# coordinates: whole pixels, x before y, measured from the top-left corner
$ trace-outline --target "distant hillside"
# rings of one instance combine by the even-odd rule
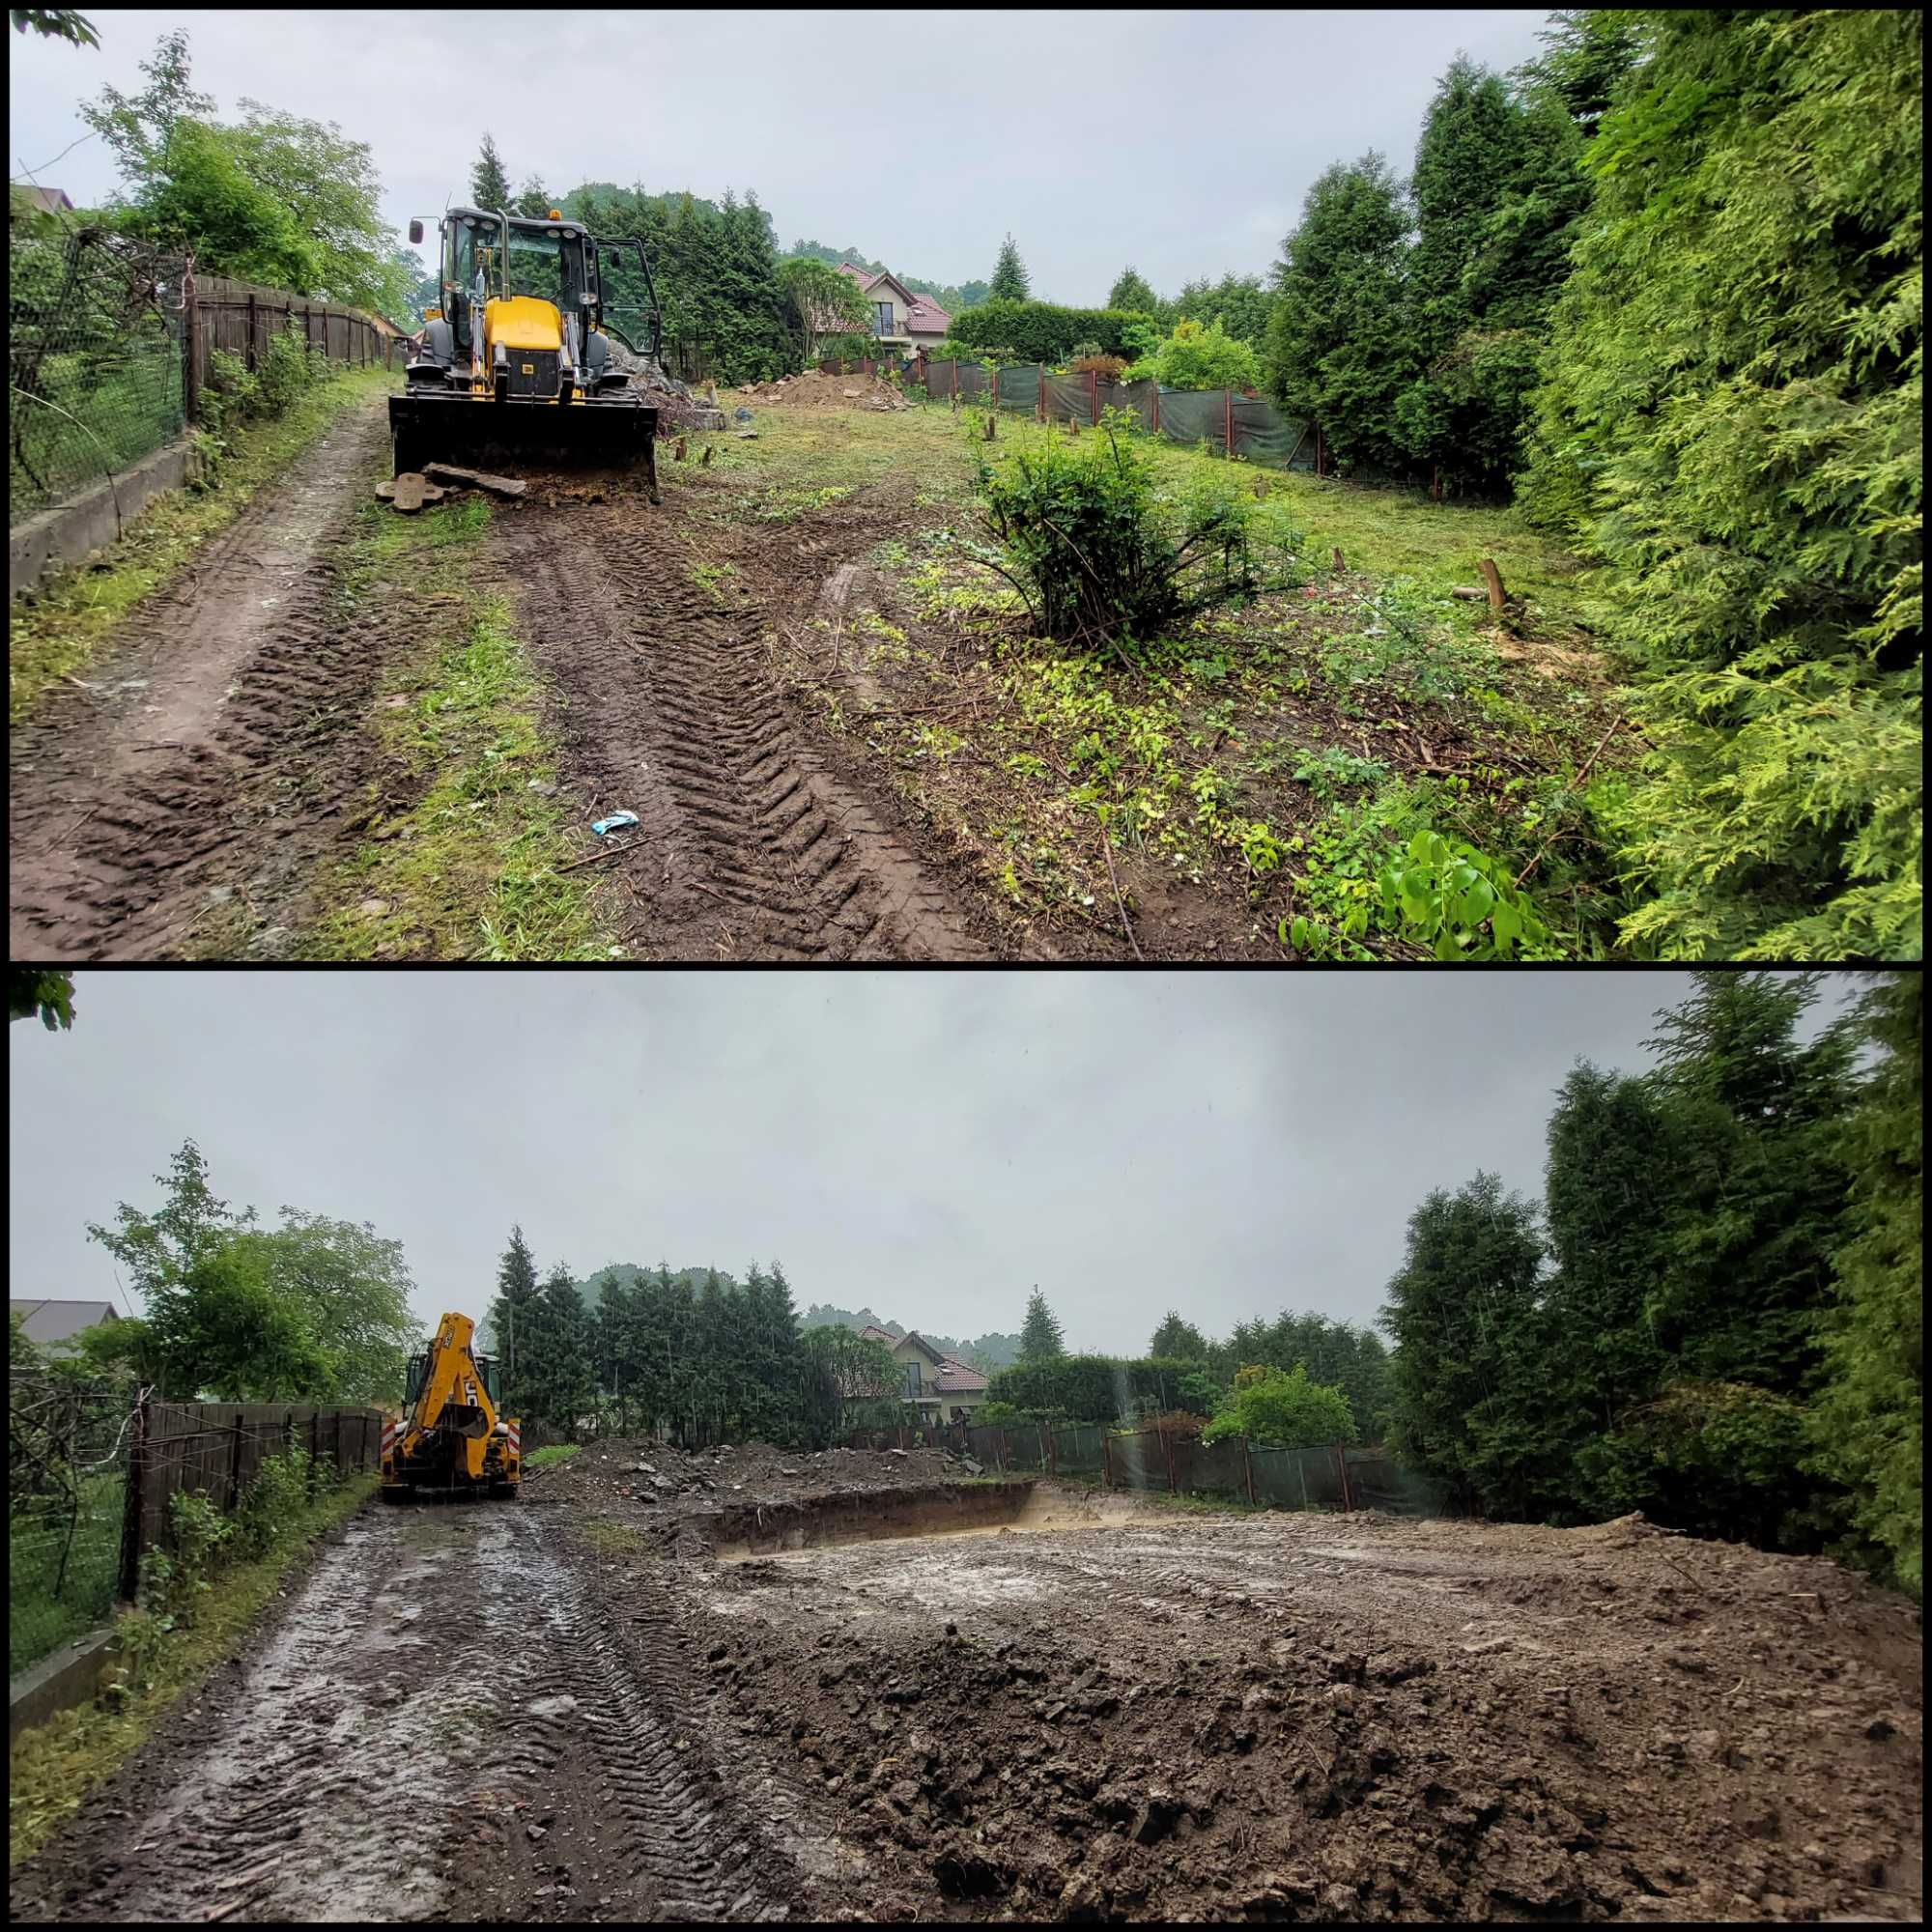
[[[1013,1364],[1018,1358],[1020,1336],[993,1331],[977,1338],[964,1341],[923,1327],[918,1332],[936,1349],[954,1355],[985,1371]],[[843,1325],[856,1331],[872,1324],[899,1337],[906,1332],[905,1325],[877,1316],[867,1307],[855,1312],[825,1304],[812,1304],[800,1316],[801,1328],[818,1325]]]

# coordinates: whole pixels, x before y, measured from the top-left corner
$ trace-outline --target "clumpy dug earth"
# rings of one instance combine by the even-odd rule
[[[912,408],[911,400],[883,377],[857,375],[840,377],[814,370],[802,374],[762,384],[750,384],[741,392],[746,402],[802,407],[865,408],[885,411]]]
[[[1699,1919],[1917,1918],[1920,1910],[1921,1664],[1914,1610],[1830,1565],[1667,1536],[1637,1520],[1575,1531],[1313,1515],[1190,1519],[1144,1509],[1124,1523],[928,1538],[675,1566],[671,1587],[705,1650],[711,1723],[745,1739],[749,1757],[828,1838],[855,1916],[910,1918]]]

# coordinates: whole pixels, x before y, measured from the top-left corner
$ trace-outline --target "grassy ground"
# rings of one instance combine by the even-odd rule
[[[71,1542],[66,1520],[10,1516],[9,1578],[10,1633],[10,1676],[99,1625],[113,1603],[119,1576],[125,1482],[121,1471],[108,1470],[84,1479]]]
[[[231,451],[220,463],[215,488],[171,490],[158,497],[93,561],[66,574],[45,595],[16,602],[10,617],[10,717],[16,723],[28,716],[48,686],[85,666],[105,638],[135,604],[172,580],[207,540],[230,525],[265,483],[272,481],[351,405],[400,384],[400,375],[380,369],[347,371],[308,392],[284,416],[230,433]]]
[[[864,742],[909,803],[979,857],[987,884],[1018,919],[1076,920],[1122,934],[1100,839],[1132,862],[1128,892],[1171,951],[1195,956],[1427,956],[1440,936],[1379,892],[1379,874],[1432,834],[1464,842],[1547,929],[1525,949],[1534,956],[1593,956],[1607,950],[1618,896],[1593,835],[1587,788],[1613,782],[1626,739],[1597,751],[1619,721],[1613,686],[1582,624],[1575,562],[1503,512],[1258,469],[1145,439],[1169,495],[1216,484],[1250,497],[1255,543],[1269,574],[1264,593],[1112,659],[1026,636],[1015,594],[974,559],[973,464],[1066,432],[1003,412],[995,441],[969,440],[975,421],[930,406],[895,412],[758,407],[756,441],[721,440],[713,469],[726,487],[700,500],[694,582],[718,583],[732,567],[756,567],[746,537],[806,522],[826,509],[878,526],[863,594],[839,623],[810,618],[778,642],[794,684],[833,729]],[[1515,602],[1504,625],[1451,590],[1479,582],[1480,558],[1494,557]]]
[[[526,1470],[540,1469],[564,1462],[580,1453],[581,1444],[555,1444],[542,1447],[532,1451],[523,1458],[523,1463]]]
[[[374,1494],[377,1479],[374,1472],[355,1476],[292,1521],[269,1555],[220,1571],[198,1601],[192,1625],[168,1633],[128,1675],[128,1686],[23,1733],[10,1749],[10,1867],[40,1848],[91,1792],[120,1768],[183,1696],[195,1692],[242,1643],[290,1570],[318,1537],[338,1526]]]
[[[368,724],[383,769],[369,801],[381,809],[355,856],[323,895],[335,909],[302,939],[300,955],[319,959],[598,959],[616,953],[598,929],[587,886],[556,869],[568,857],[565,817],[555,803],[554,753],[541,724],[542,691],[516,636],[506,601],[471,582],[492,511],[486,500],[470,498],[403,520],[375,501],[365,506],[340,593],[350,605],[386,593],[407,603],[419,642],[388,675]]]

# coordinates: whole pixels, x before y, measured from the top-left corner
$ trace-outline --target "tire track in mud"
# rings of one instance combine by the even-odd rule
[[[342,604],[339,552],[361,503],[360,481],[380,467],[387,433],[379,398],[344,416],[224,533],[203,549],[178,583],[138,606],[77,689],[61,689],[14,737],[10,762],[10,945],[13,957],[36,960],[176,956],[222,885],[266,920],[294,890],[347,797],[352,781],[328,770],[329,753],[358,713],[384,664],[406,640],[405,614],[381,603],[351,612]]]
[[[564,1902],[595,1893],[602,1916],[615,1920],[784,1918],[799,1882],[785,1848],[724,1783],[692,1690],[692,1669],[661,1588],[626,1591],[624,1637],[541,1525],[511,1504],[452,1505],[362,1519],[326,1554],[239,1683],[218,1675],[196,1700],[220,1705],[196,1734],[141,1768],[156,1797],[143,1811],[109,1810],[106,1791],[42,1857],[14,1874],[13,1916],[75,1921],[409,1922],[465,1917],[575,1917]],[[549,1836],[596,1865],[597,1879],[559,1866],[539,1886],[524,1826],[535,1817],[554,1821]],[[87,1836],[114,1855],[85,1861]],[[481,1910],[476,1886],[493,1893],[494,1914]],[[63,1860],[84,1864],[62,1884]]]
[[[991,953],[938,878],[862,799],[831,774],[785,713],[760,635],[768,612],[755,602],[722,611],[688,582],[689,561],[669,534],[665,511],[624,504],[524,512],[501,535],[522,589],[521,629],[548,675],[565,696],[570,756],[600,810],[636,810],[646,853],[624,863],[624,884],[645,910],[643,940],[666,956],[836,960],[983,958]]]

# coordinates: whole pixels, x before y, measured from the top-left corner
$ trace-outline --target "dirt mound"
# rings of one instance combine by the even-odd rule
[[[901,410],[911,407],[910,400],[892,384],[880,376],[838,376],[810,370],[802,375],[780,379],[772,384],[748,385],[741,393],[748,402],[771,405],[809,407],[857,407],[881,411]]]
[[[956,1457],[937,1449],[789,1451],[755,1442],[687,1453],[645,1437],[594,1442],[550,1472],[533,1474],[532,1484],[548,1483],[548,1492],[582,1503],[632,1501],[653,1506],[721,1506],[899,1488],[912,1484],[944,1482],[970,1473]]]
[[[711,1611],[719,1722],[763,1738],[765,1759],[868,1852],[870,1901],[903,1901],[920,1918],[1460,1919],[1914,1918],[1919,1906],[1919,1665],[1912,1608],[1828,1566],[1665,1535],[1592,1533],[1308,1516],[1179,1520],[1149,1510],[1109,1528],[880,1543],[680,1569]]]

